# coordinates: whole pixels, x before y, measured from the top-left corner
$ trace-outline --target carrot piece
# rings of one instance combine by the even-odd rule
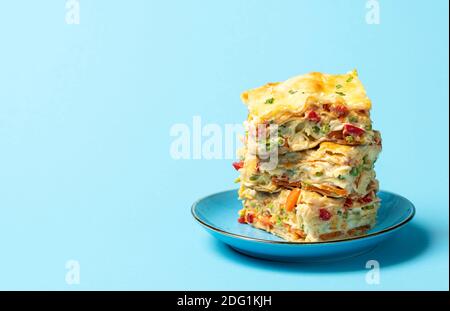
[[[300,193],[300,189],[298,188],[296,188],[292,190],[288,196],[285,205],[285,210],[289,212],[293,210],[297,204],[297,200],[298,200]]]

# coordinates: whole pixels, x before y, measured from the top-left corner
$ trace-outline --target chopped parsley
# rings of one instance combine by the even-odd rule
[[[370,160],[369,162],[368,157],[366,154],[363,158],[363,163],[366,164],[370,164]]]
[[[370,210],[374,208],[374,205],[368,205],[370,206],[366,206],[362,207],[362,210]]]
[[[341,84],[337,84],[336,87],[336,89],[339,89],[343,87]]]
[[[343,218],[346,219],[348,216],[348,210],[344,210],[343,214]]]
[[[369,124],[364,127],[365,129],[365,130],[369,131],[372,130],[372,126],[373,125]]]
[[[250,178],[250,181],[255,181],[259,179],[259,176],[257,175],[254,175],[250,176],[249,180]]]
[[[291,90],[287,91],[289,92],[289,94],[293,95],[294,94],[298,92],[298,91]]]
[[[353,143],[354,141],[354,137],[352,136],[346,136],[345,139],[347,143]]]
[[[345,81],[348,83],[349,83],[353,80],[353,76],[351,76]]]
[[[323,176],[323,172],[316,172],[315,175],[316,176],[318,177]]]
[[[323,126],[322,124],[321,131],[322,133],[326,134],[330,131],[330,127],[329,124],[324,124]]]
[[[350,175],[355,177],[359,175],[360,171],[361,170],[357,167],[353,167],[350,172]]]
[[[345,180],[345,176],[341,175],[337,175],[339,176],[337,178],[340,180]]]
[[[349,121],[353,123],[358,122],[358,117],[353,115],[349,117]]]
[[[274,98],[270,98],[266,100],[265,103],[266,104],[273,104],[275,100]]]
[[[312,130],[313,130],[314,133],[318,134],[320,132],[320,128],[317,126],[313,126]]]
[[[342,92],[339,91],[335,92],[335,93],[341,96],[346,96],[346,94]]]

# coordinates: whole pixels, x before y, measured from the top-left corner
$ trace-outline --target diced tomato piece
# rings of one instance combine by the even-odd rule
[[[306,118],[311,121],[316,123],[320,121],[320,116],[314,111],[310,111],[306,114]]]
[[[332,216],[332,214],[326,209],[320,209],[319,212],[319,218],[324,221],[328,221]]]
[[[349,112],[348,108],[346,106],[342,105],[337,105],[333,107],[332,108],[333,112],[339,117],[345,117]]]
[[[245,218],[244,216],[240,216],[238,219],[238,222],[242,224],[245,224],[246,223]]]
[[[323,104],[322,106],[323,110],[327,111],[325,112],[330,112],[330,104]]]
[[[243,168],[244,164],[244,161],[238,161],[240,162],[235,162],[232,164],[235,169],[238,170],[242,168]]]
[[[353,204],[353,200],[350,198],[346,198],[345,202],[344,203],[344,207],[351,207]]]
[[[247,223],[253,223],[254,221],[254,215],[253,213],[249,213],[246,215],[246,219]]]
[[[353,136],[360,136],[364,134],[365,132],[365,130],[350,124],[345,124],[342,132],[344,136],[350,135]]]
[[[372,202],[373,199],[371,193],[368,194],[362,198],[359,199],[359,202],[362,203],[368,203]]]
[[[331,131],[328,135],[327,134],[328,138],[335,140],[340,140],[344,139],[342,132],[343,131]]]

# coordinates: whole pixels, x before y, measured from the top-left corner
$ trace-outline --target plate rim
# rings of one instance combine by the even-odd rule
[[[409,200],[403,196],[393,192],[384,190],[379,190],[378,193],[382,192],[399,197],[407,201],[412,208],[411,213],[405,219],[398,223],[383,230],[360,236],[344,239],[330,241],[308,242],[277,241],[268,240],[246,236],[239,234],[229,232],[213,226],[201,220],[195,212],[196,208],[200,202],[213,196],[219,195],[227,192],[236,191],[239,189],[229,189],[207,195],[195,201],[191,207],[191,213],[195,220],[205,227],[209,229],[224,235],[245,240],[266,244],[296,245],[298,246],[305,245],[313,245],[336,244],[355,241],[383,235],[388,232],[393,231],[402,227],[411,221],[414,217],[416,213],[415,205]]]

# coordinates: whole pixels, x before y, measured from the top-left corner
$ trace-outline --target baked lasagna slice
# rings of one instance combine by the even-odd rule
[[[371,191],[365,195],[352,200],[348,198],[333,198],[325,196],[313,191],[302,190],[298,188],[290,189],[284,189],[276,193],[270,193],[253,190],[242,186],[239,193],[243,201],[243,208],[239,213],[239,222],[246,223],[269,232],[291,242],[317,242],[348,238],[363,235],[375,225],[377,212],[380,202],[375,190]]]
[[[291,152],[279,155],[276,166],[270,169],[260,163],[265,162],[256,155],[250,153],[246,147],[242,149],[241,154],[240,183],[246,187],[260,191],[273,192],[278,192],[285,188],[300,188],[317,192],[332,197],[343,197],[363,195],[368,191],[375,179],[374,164],[381,150],[381,145],[376,144],[370,145],[349,146],[328,142],[324,142],[315,148],[298,152]]]
[[[346,145],[379,144],[379,136],[373,131],[369,112],[371,105],[363,86],[359,79],[356,70],[342,75],[333,75],[318,73],[312,73],[292,78],[284,82],[267,84],[261,87],[244,92],[241,96],[244,103],[248,106],[249,112],[248,119],[245,124],[249,136],[270,146],[275,139],[280,153],[300,151],[315,147],[321,142],[328,141]],[[261,131],[261,127],[276,126],[278,134],[275,138],[269,135],[270,131]]]
[[[270,232],[289,241],[302,242],[314,242],[341,239],[364,234],[374,226],[380,201],[377,196],[378,186],[374,169],[374,164],[381,150],[381,140],[380,133],[372,129],[370,114],[371,104],[356,71],[340,75],[313,73],[295,77],[283,82],[267,84],[261,87],[244,92],[241,97],[250,112],[244,126],[246,130],[243,147],[239,155],[240,161],[233,164],[240,173],[241,186],[238,194],[244,206],[239,215],[239,221]]]

